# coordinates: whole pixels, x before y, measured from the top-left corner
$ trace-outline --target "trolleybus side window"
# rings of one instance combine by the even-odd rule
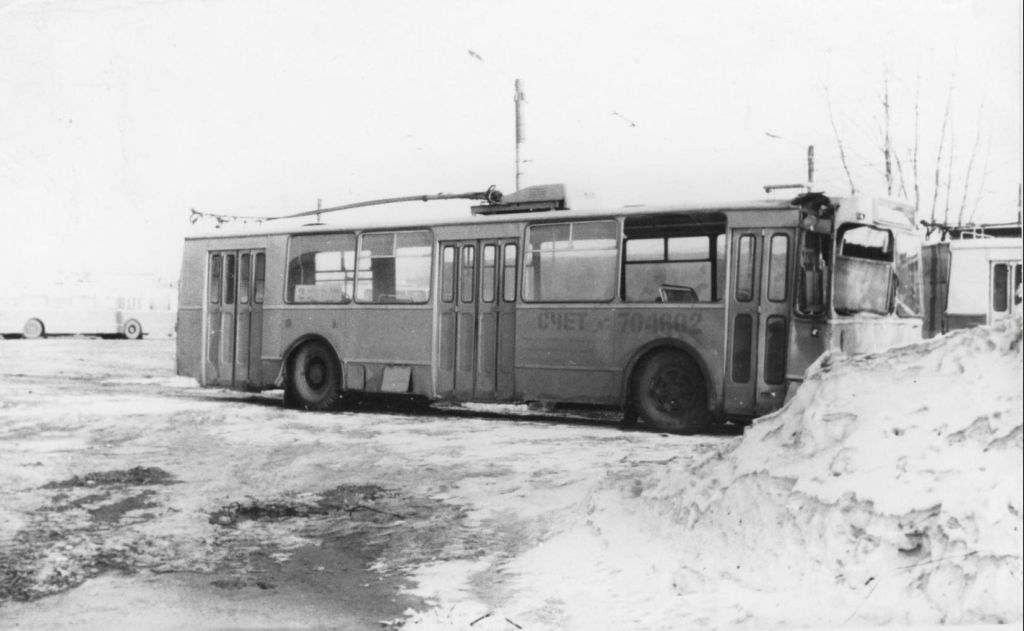
[[[475,300],[474,291],[475,250],[475,246],[471,245],[462,246],[459,276],[460,280],[459,297],[461,302],[466,303],[470,303]]]
[[[482,302],[489,303],[494,302],[495,298],[496,284],[496,252],[497,246],[490,244],[486,244],[483,249],[483,253],[481,275],[481,298]]]
[[[768,278],[768,300],[775,302],[782,302],[786,300],[787,292],[789,236],[785,234],[777,234],[772,236],[769,247],[770,251]]]
[[[915,235],[896,232],[895,237],[896,254],[895,269],[897,286],[895,296],[895,314],[901,317],[918,317],[923,311],[921,291],[918,280],[922,263],[921,244],[919,238]]]
[[[222,254],[215,254],[211,256],[209,290],[209,302],[212,304],[219,304],[221,291],[221,282],[223,270]]]
[[[504,302],[515,302],[516,298],[517,284],[517,244],[506,244],[504,247],[503,272],[503,278],[502,283],[504,298]]]
[[[1008,298],[1009,276],[1009,268],[1007,264],[1003,263],[998,263],[993,266],[993,271],[992,310],[998,313],[1002,313],[1007,311],[1009,304]]]
[[[364,303],[424,303],[428,301],[430,292],[432,239],[428,231],[369,233],[361,235],[356,286],[356,301]]]
[[[682,213],[678,215],[635,216],[627,217],[624,224],[625,250],[622,273],[623,281],[622,298],[629,302],[712,302],[720,300],[725,276],[724,242],[725,217],[719,213]]]
[[[1014,266],[1014,299],[1013,301],[1014,305],[1020,305],[1024,296],[1022,296],[1022,264],[1019,263]]]
[[[737,250],[736,300],[740,302],[748,302],[753,300],[755,276],[755,236],[747,234],[740,237]]]
[[[613,220],[537,225],[527,228],[527,250],[525,257],[522,295],[524,300],[531,302],[611,301],[615,296],[617,285],[618,235],[618,223]]]
[[[453,246],[447,246],[443,248],[442,257],[441,286],[441,298],[442,302],[449,303],[453,302],[455,294],[455,254],[456,248]]]
[[[264,303],[265,287],[265,254],[259,251],[255,256],[254,284],[253,299],[254,303],[259,304]]]
[[[225,274],[223,302],[226,305],[234,304],[235,294],[235,278],[236,274],[235,263],[235,254],[225,254]]]
[[[346,233],[337,234],[299,235],[291,237],[289,248],[289,259],[285,301],[293,303],[346,303],[350,301],[354,292],[355,260],[355,235]]]
[[[238,290],[238,300],[239,304],[249,304],[250,296],[250,285],[249,285],[251,274],[251,253],[242,253],[239,257],[239,276],[240,280]]]

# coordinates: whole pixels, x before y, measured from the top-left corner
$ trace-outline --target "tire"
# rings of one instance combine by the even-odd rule
[[[45,327],[42,321],[36,318],[31,318],[24,323],[23,330],[23,338],[28,339],[37,339],[45,336]]]
[[[710,420],[710,414],[707,408],[707,393],[705,381],[698,365],[686,354],[680,351],[667,349],[654,352],[643,360],[633,375],[630,392],[632,409],[644,425],[662,431],[686,434],[698,432],[706,428]]]
[[[285,403],[291,407],[314,411],[326,411],[337,407],[341,397],[339,363],[332,349],[322,342],[314,341],[302,345],[295,353],[289,364],[288,377],[285,392]]]
[[[140,340],[143,336],[143,331],[141,325],[137,320],[131,319],[123,324],[122,331],[125,338],[131,340]]]

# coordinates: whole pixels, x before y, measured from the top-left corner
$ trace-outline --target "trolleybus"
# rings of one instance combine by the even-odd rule
[[[384,224],[367,217],[288,228],[268,222],[255,229],[223,227],[185,238],[177,326],[177,372],[204,385],[253,390],[284,388],[286,404],[312,410],[330,410],[356,392],[416,395],[433,400],[599,405],[619,408],[625,417],[665,431],[696,432],[722,419],[749,419],[779,408],[812,362],[829,348],[849,353],[873,351],[922,339],[920,240],[910,205],[882,199],[806,193],[792,200],[588,210],[566,210],[562,186],[532,187],[473,207],[471,217],[443,221],[409,220]]]

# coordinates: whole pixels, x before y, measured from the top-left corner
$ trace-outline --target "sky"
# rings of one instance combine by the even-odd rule
[[[0,260],[5,273],[141,272],[176,277],[190,210],[245,215],[278,215],[384,197],[515,188],[514,80],[524,85],[521,185],[566,183],[571,207],[760,199],[765,184],[807,182],[807,147],[814,145],[816,190],[885,194],[883,97],[888,83],[894,196],[918,201],[920,218],[1007,222],[1016,218],[1022,163],[1022,8],[1012,0],[844,1],[835,0],[654,2],[605,0],[550,2],[231,0],[0,0]],[[468,215],[468,201],[361,210],[404,217]]]

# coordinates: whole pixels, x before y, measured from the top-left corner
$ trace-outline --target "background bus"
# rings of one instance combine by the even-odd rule
[[[159,337],[173,336],[177,305],[177,283],[148,275],[130,274],[111,274],[101,275],[83,274],[14,285],[5,288],[0,297],[0,334],[30,339],[53,335],[79,334],[121,336],[131,339],[140,339],[144,336]]]
[[[1022,297],[1022,249],[1021,224],[1000,224],[998,225],[945,228],[943,236],[951,238],[924,246],[926,319],[925,336],[929,337],[952,330],[984,324],[989,324],[1020,313]]]
[[[915,231],[913,210],[905,204],[868,198],[835,199],[810,193],[793,200],[689,206],[635,207],[604,211],[567,210],[558,186],[526,189],[495,203],[474,207],[473,218],[435,222],[321,224],[251,230],[220,229],[185,239],[178,314],[177,371],[206,385],[248,389],[284,387],[286,403],[309,409],[330,409],[347,393],[385,392],[459,401],[533,401],[614,406],[652,426],[671,431],[698,431],[714,419],[755,417],[780,407],[809,364],[827,349],[855,352],[872,351],[921,339],[920,235]]]

